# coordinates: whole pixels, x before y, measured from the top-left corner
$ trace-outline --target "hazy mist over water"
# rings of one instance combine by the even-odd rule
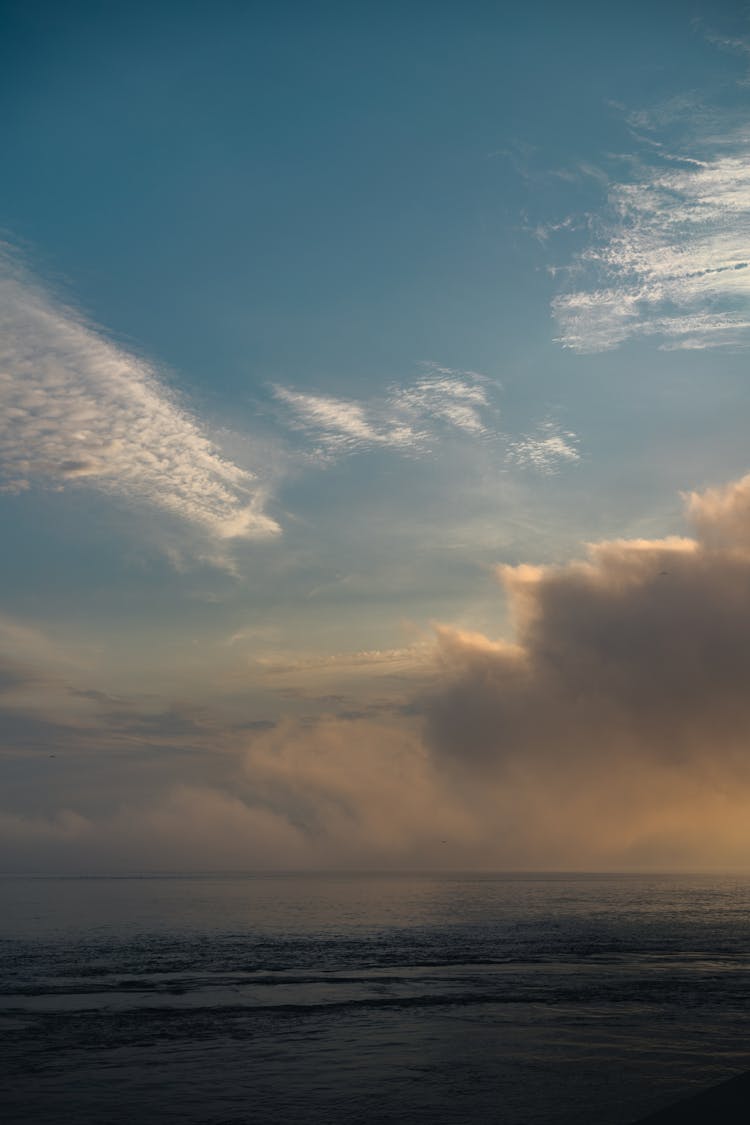
[[[279,1122],[478,1122],[621,1125],[688,1092],[747,1068],[750,1037],[750,878],[733,876],[506,874],[328,874],[6,878],[0,882],[2,902],[0,1032],[9,1075],[0,1104],[7,1122],[122,1123],[136,1120],[234,1125]]]

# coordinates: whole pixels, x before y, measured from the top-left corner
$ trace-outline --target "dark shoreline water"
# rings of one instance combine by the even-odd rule
[[[352,873],[0,879],[0,1034],[7,1078],[0,1096],[2,1120],[27,1125],[123,1125],[137,1119],[186,1125],[285,1125],[292,1122],[501,1122],[505,1125],[622,1125],[750,1067],[750,879],[739,876],[492,874],[357,874]]]
[[[750,1072],[746,1072],[724,1082],[655,1112],[640,1120],[634,1125],[712,1125],[716,1122],[720,1122],[724,1125],[744,1125],[748,1118],[748,1106],[750,1102]]]

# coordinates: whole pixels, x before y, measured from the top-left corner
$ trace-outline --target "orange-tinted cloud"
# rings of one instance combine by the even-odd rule
[[[108,757],[81,755],[85,776],[68,777],[56,804],[0,817],[4,856],[11,867],[294,868],[308,867],[673,868],[747,866],[750,849],[750,516],[747,480],[687,499],[696,537],[610,541],[592,545],[585,559],[554,567],[501,567],[499,574],[511,604],[515,633],[511,642],[442,627],[433,654],[431,687],[401,710],[287,720],[262,730],[169,712],[147,721],[134,709],[105,712],[121,725]],[[80,741],[90,750],[96,731],[88,728]],[[141,774],[136,773],[136,747],[142,746]],[[112,805],[113,785],[123,798]]]
[[[745,863],[750,853],[750,828],[745,825],[750,776],[750,482],[747,478],[724,489],[689,498],[688,509],[698,537],[604,542],[590,546],[586,559],[557,567],[501,567],[499,574],[510,601],[516,632],[513,644],[495,644],[482,637],[445,629],[438,635],[442,681],[426,702],[427,736],[434,753],[466,795],[490,792],[510,838],[505,853],[519,861],[599,866]]]

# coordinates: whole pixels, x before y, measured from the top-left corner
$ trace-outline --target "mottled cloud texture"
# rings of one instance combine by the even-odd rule
[[[553,304],[563,346],[583,354],[612,350],[631,338],[654,337],[661,349],[702,349],[721,346],[747,347],[750,340],[750,137],[744,133],[729,137],[713,138],[703,147],[714,151],[698,159],[693,155],[673,157],[662,151],[660,166],[652,166],[637,181],[610,185],[607,211],[593,222],[594,243],[575,261],[572,273],[574,289],[557,297]]]
[[[6,259],[0,259],[0,486],[6,491],[22,491],[38,481],[59,489],[77,482],[168,513],[221,539],[239,536],[270,536],[279,531],[277,524],[262,510],[263,494],[249,472],[223,458],[196,422],[163,383],[152,366],[119,347],[85,322],[75,311],[59,303]]]

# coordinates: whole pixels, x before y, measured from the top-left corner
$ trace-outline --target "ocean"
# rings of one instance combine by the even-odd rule
[[[750,878],[732,876],[536,874],[356,874],[326,873],[58,878],[0,878],[0,1119],[7,1125],[157,1125],[254,1125],[388,1123],[543,1125],[623,1125],[682,1096],[750,1068]]]

